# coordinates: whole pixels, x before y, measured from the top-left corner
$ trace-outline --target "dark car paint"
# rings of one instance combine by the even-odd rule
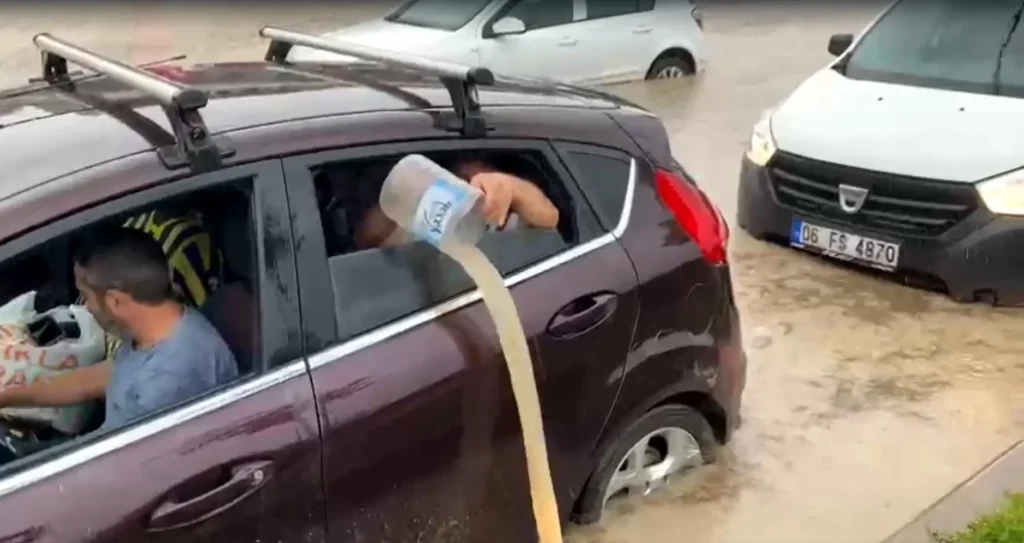
[[[396,333],[404,340],[374,343],[372,334],[335,346],[330,287],[312,192],[295,185],[289,172],[288,195],[276,203],[289,208],[295,231],[281,239],[276,233],[290,228],[279,207],[264,218],[262,254],[284,263],[298,278],[269,282],[266,265],[260,282],[264,320],[300,318],[292,304],[301,303],[302,339],[312,367],[311,380],[296,377],[192,421],[187,426],[163,431],[91,462],[87,478],[84,467],[62,472],[19,492],[30,502],[71,489],[91,500],[97,483],[116,496],[120,488],[94,472],[129,476],[137,488],[110,503],[68,504],[72,527],[92,528],[98,541],[153,540],[137,531],[140,512],[166,491],[200,471],[243,459],[272,458],[279,461],[273,483],[216,520],[202,523],[177,537],[231,533],[231,541],[288,541],[413,539],[430,534],[446,540],[535,540],[517,421],[493,325],[479,301]],[[710,268],[653,194],[651,157],[599,110],[616,111],[617,121],[647,114],[625,105],[563,91],[537,90],[524,83],[499,95],[509,102],[541,105],[488,107],[484,110],[494,137],[523,138],[543,137],[621,149],[636,159],[638,177],[628,228],[613,242],[513,288],[534,355],[561,509],[566,516],[591,469],[618,430],[651,406],[667,401],[682,401],[702,410],[724,440],[736,424],[743,372],[737,320],[727,267]],[[0,239],[6,239],[77,211],[148,187],[157,192],[189,184],[187,170],[167,172],[139,137],[122,126],[107,126],[103,115],[82,111],[0,128],[0,145],[19,142],[27,127],[47,125],[46,133],[69,134],[44,154],[66,170],[39,165],[42,146],[18,143],[19,157],[0,156],[0,163],[29,170],[22,185],[0,201]],[[457,140],[457,135],[435,129],[431,112],[404,109],[391,102],[392,111],[353,110],[354,88],[337,84],[306,118],[286,115],[309,93],[263,93],[258,100],[212,99],[207,121],[213,131],[235,128],[229,135],[236,152],[227,165],[321,150],[401,140]],[[573,340],[576,349],[544,336],[549,316],[575,296],[601,290],[618,292],[620,302],[613,316],[598,329]],[[54,531],[59,525],[48,509],[24,506],[37,514],[10,518],[3,526],[32,540],[71,541],[82,535]],[[276,520],[272,509],[253,520],[249,514],[291,497],[293,512]],[[219,449],[186,447],[184,436],[223,436]],[[435,82],[425,81],[405,90],[445,104]],[[297,348],[298,331],[287,328],[277,355]],[[238,429],[242,420],[253,420],[251,428],[280,428],[274,437]],[[313,450],[310,434],[319,422],[323,429],[322,457]],[[17,247],[47,231],[46,227],[7,244]],[[165,466],[154,475],[146,458],[159,458]],[[584,403],[572,397],[567,388],[593,395]],[[321,461],[326,499],[310,482],[320,480]],[[140,108],[157,123],[167,123],[155,110]],[[87,513],[100,505],[111,510],[103,516]],[[95,140],[100,133],[108,137],[111,151]],[[569,97],[554,106],[553,93]]]

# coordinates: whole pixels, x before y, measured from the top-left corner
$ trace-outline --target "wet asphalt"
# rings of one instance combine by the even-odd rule
[[[621,502],[601,526],[570,529],[569,543],[873,543],[881,540],[1013,442],[1024,428],[1024,311],[957,304],[940,295],[906,287],[883,276],[862,273],[790,250],[755,241],[735,229],[730,253],[750,364],[744,412],[745,425],[719,462],[646,498]],[[611,89],[648,106],[663,117],[672,136],[673,150],[734,225],[737,175],[749,130],[762,111],[786,97],[805,77],[828,62],[826,43],[831,33],[859,31],[882,5],[877,2],[851,3],[715,3],[705,7],[708,39],[714,51],[708,72],[692,81],[620,85]],[[192,60],[255,58],[263,53],[255,29],[266,23],[313,31],[331,29],[380,12],[381,5],[334,7],[324,5],[276,7],[257,3],[242,10],[226,5],[189,9],[162,7],[106,6],[73,14],[54,8],[3,7],[0,11],[0,83],[18,82],[37,74],[38,58],[29,38],[36,32],[48,31],[137,63],[187,53]]]

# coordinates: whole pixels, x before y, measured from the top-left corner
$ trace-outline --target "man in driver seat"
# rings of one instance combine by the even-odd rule
[[[175,296],[167,261],[161,244],[141,230],[115,228],[98,232],[75,257],[74,270],[76,285],[84,297],[86,307],[107,332],[122,341],[111,360],[72,371],[25,386],[0,390],[0,407],[60,407],[102,398],[106,401],[105,429],[117,428],[159,410],[190,399],[236,378],[238,371],[233,355],[216,330],[199,311],[180,302]]]

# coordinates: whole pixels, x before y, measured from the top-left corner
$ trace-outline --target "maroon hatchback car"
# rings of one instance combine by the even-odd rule
[[[34,289],[58,305],[76,302],[70,249],[92,229],[153,208],[186,208],[202,217],[214,251],[224,258],[223,280],[201,307],[235,353],[241,376],[237,381],[114,430],[100,429],[102,411],[80,435],[62,436],[7,414],[1,427],[6,461],[0,469],[0,542],[338,542],[475,541],[519,543],[536,540],[519,425],[496,331],[475,287],[458,265],[423,243],[367,250],[357,249],[353,232],[395,161],[414,152],[443,163],[472,154],[538,185],[561,212],[557,230],[522,229],[487,234],[480,246],[502,272],[519,308],[534,361],[554,482],[563,519],[594,523],[610,498],[649,491],[713,457],[737,426],[746,368],[726,253],[728,230],[720,214],[671,156],[665,128],[650,112],[604,93],[328,42],[268,27],[270,46],[263,62],[133,68],[44,34],[34,39],[43,56],[44,77],[0,96],[0,304]],[[362,59],[345,65],[289,64],[284,59],[293,44],[318,47]]]

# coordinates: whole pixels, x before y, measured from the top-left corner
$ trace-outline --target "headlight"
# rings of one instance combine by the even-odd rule
[[[1024,216],[1024,169],[1022,169],[981,182],[977,186],[980,195],[987,208],[995,214],[1007,215]]]
[[[746,156],[750,161],[759,166],[763,166],[767,164],[773,156],[777,150],[775,142],[771,132],[771,112],[765,112],[762,117],[754,127],[751,136]]]

